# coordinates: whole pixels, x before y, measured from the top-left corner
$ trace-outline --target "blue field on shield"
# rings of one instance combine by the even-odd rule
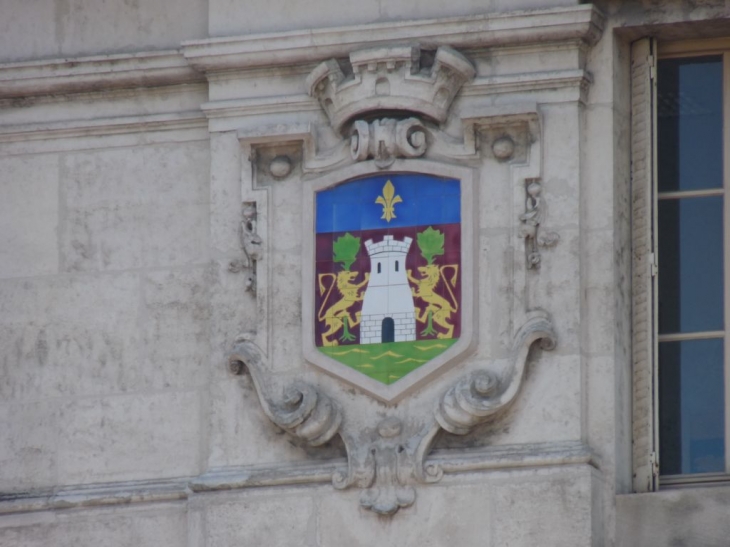
[[[429,175],[409,174],[388,174],[373,176],[353,181],[319,192],[316,199],[316,233],[322,233],[356,231],[397,227],[449,224],[458,224],[460,220],[460,184],[459,180],[440,178]],[[395,210],[395,215],[388,223],[382,218],[383,208],[374,205],[376,198],[380,196],[387,181],[391,181],[402,201]]]

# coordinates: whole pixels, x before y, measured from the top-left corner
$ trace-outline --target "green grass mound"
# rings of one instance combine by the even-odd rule
[[[457,339],[422,340],[407,342],[397,342],[377,344],[351,345],[317,348],[324,354],[368,376],[385,384],[390,385],[427,362],[445,351],[455,343]]]

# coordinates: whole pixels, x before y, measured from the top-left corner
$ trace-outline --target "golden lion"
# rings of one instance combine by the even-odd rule
[[[318,281],[320,296],[327,290],[318,313],[318,321],[324,321],[327,328],[326,332],[321,333],[323,346],[335,346],[339,344],[337,339],[331,339],[336,333],[342,329],[343,333],[339,340],[354,341],[354,337],[348,329],[359,324],[361,319],[361,312],[357,312],[353,318],[349,310],[355,303],[363,300],[365,294],[359,294],[361,290],[369,282],[369,273],[364,273],[364,279],[360,284],[353,281],[360,273],[344,270],[336,274],[325,273],[318,275]],[[335,285],[336,285],[341,298],[331,306],[325,310],[326,305]],[[332,282],[327,289],[323,284],[326,277],[332,277]]]
[[[437,338],[446,339],[452,338],[455,327],[448,321],[453,313],[458,310],[458,304],[452,290],[456,285],[458,274],[458,265],[449,265],[439,266],[435,264],[417,267],[421,276],[420,280],[414,277],[411,270],[407,270],[408,280],[418,288],[412,288],[413,296],[425,301],[426,305],[421,309],[417,308],[417,321],[422,323],[428,321],[427,326],[421,334],[425,336],[436,333]],[[451,297],[451,302],[434,291],[442,277]],[[453,269],[453,276],[449,281],[444,274],[445,269]],[[437,332],[433,327],[433,323],[447,331],[446,333]]]

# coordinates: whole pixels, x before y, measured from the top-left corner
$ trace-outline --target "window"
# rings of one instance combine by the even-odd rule
[[[693,57],[660,58],[657,67],[657,152],[658,284],[659,449],[660,476],[701,473],[723,473],[725,469],[724,371],[725,323],[723,244],[725,199],[723,168],[723,106],[722,55]]]
[[[730,150],[730,43],[705,42],[658,44],[643,39],[633,45],[632,60],[632,196],[633,282],[634,450],[635,490],[644,491],[663,485],[730,479],[730,324],[730,252],[725,252],[730,242]]]

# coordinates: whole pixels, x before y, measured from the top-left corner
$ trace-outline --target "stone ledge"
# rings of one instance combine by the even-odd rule
[[[110,118],[101,118],[86,120],[77,120],[17,125],[0,126],[0,143],[21,141],[108,135],[113,135],[154,131],[162,131],[207,128],[207,121],[204,115],[199,112],[181,112],[177,113],[145,115],[141,116],[121,116]]]
[[[199,476],[161,481],[135,481],[78,486],[59,487],[29,492],[0,493],[0,515],[15,513],[85,507],[157,502],[188,499],[198,492],[212,492],[257,487],[287,486],[331,483],[333,472],[347,468],[347,463],[343,458],[329,461],[288,464],[279,464],[216,469]],[[426,462],[440,464],[446,474],[454,474],[527,468],[539,468],[583,464],[598,468],[599,462],[589,447],[578,440],[560,443],[515,445],[466,450],[436,450]]]
[[[575,87],[585,89],[592,83],[592,76],[583,69],[570,69],[566,70],[535,72],[530,72],[522,74],[515,74],[479,77],[463,86],[462,92],[463,96],[474,96],[509,93],[541,91],[547,89],[570,88]]]
[[[507,75],[478,77],[471,82],[465,84],[460,92],[463,97],[480,97],[488,95],[527,92],[538,92],[559,89],[576,89],[580,94],[585,92],[592,82],[591,74],[581,69],[534,72]],[[321,108],[316,100],[303,94],[269,97],[259,97],[205,102],[201,107],[207,118],[212,120],[238,117],[259,116],[266,114],[284,114],[304,112],[320,112]],[[503,106],[506,115],[509,107]]]
[[[456,48],[492,47],[574,40],[594,44],[601,37],[604,15],[593,6],[582,5],[576,7],[523,11],[509,13],[464,17],[393,22],[233,37],[217,38],[184,42],[182,46],[183,54],[196,69],[209,73],[269,66],[293,65],[323,61],[328,58],[345,56],[356,50],[391,43],[420,42],[423,48],[447,45]]]
[[[204,82],[205,78],[193,69],[178,50],[95,56],[0,64],[0,99],[24,98],[34,96],[74,93],[137,87],[149,87]]]

